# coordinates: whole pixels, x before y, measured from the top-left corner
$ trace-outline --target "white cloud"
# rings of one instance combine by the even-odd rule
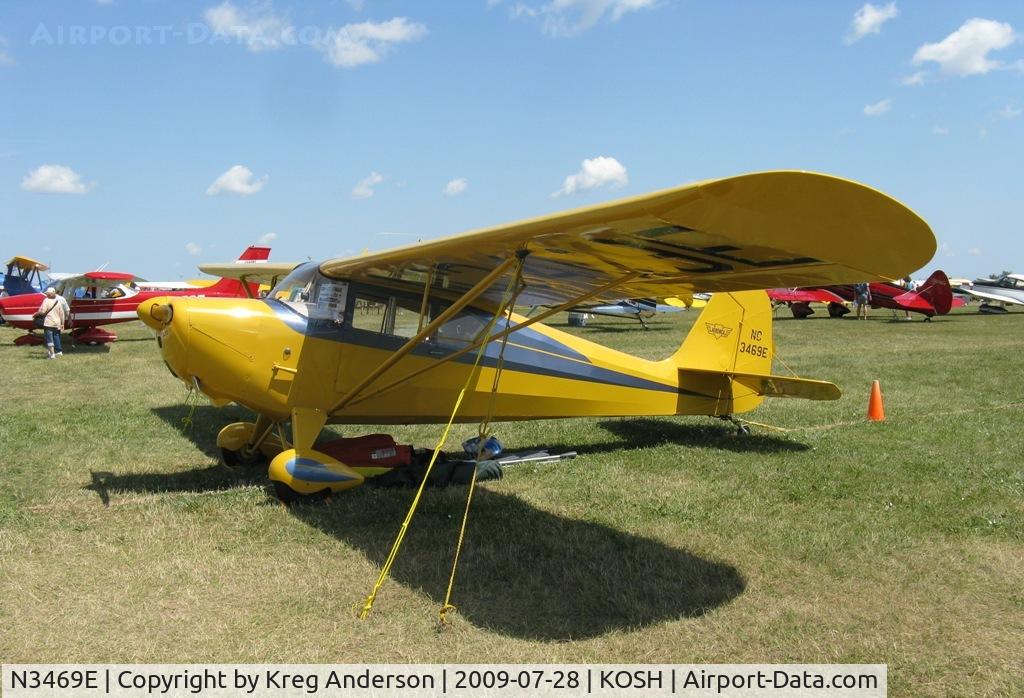
[[[516,3],[510,10],[510,16],[514,19],[519,19],[524,17],[529,18],[535,18],[541,13],[537,8],[520,3]]]
[[[882,115],[891,110],[893,99],[887,98],[873,104],[867,105],[863,108],[864,115],[871,117],[877,117]]]
[[[277,234],[273,232],[268,232],[260,237],[258,241],[260,245],[268,245],[273,242],[277,238]]]
[[[269,1],[266,5],[254,6],[245,11],[226,0],[222,4],[206,9],[203,16],[213,33],[222,36],[232,37],[244,43],[250,51],[257,52],[277,49],[294,40],[294,28],[288,20],[273,13]]]
[[[982,250],[977,247],[973,247],[967,250],[967,254],[971,256],[982,256]]]
[[[428,33],[424,25],[411,21],[404,17],[396,17],[390,20],[382,22],[366,22],[346,25],[337,30],[333,30],[325,41],[318,47],[324,52],[326,61],[337,67],[352,68],[365,64],[378,62],[398,44],[419,40]]]
[[[863,38],[869,34],[879,34],[882,26],[885,22],[896,17],[899,13],[895,1],[883,6],[877,6],[867,3],[856,12],[852,21],[850,33],[845,39],[845,43],[851,44]]]
[[[254,175],[247,167],[240,165],[235,165],[219,176],[206,191],[207,195],[211,196],[223,194],[232,194],[242,196],[252,195],[260,191],[268,181],[268,174],[257,180],[253,179]]]
[[[1019,117],[1022,113],[1022,108],[1016,108],[1009,104],[1008,104],[998,111],[998,115],[1004,119],[1009,120]]]
[[[510,16],[514,18],[541,18],[541,28],[543,33],[549,36],[558,38],[574,36],[590,29],[606,17],[611,22],[617,21],[629,13],[657,6],[660,0],[551,0],[546,4],[538,6],[518,2],[510,8]],[[494,6],[497,2],[488,2],[488,6]]]
[[[202,252],[202,247],[196,243],[192,242],[188,242],[185,246],[185,250],[189,255],[196,256],[200,255]]]
[[[27,191],[42,193],[67,194],[84,194],[96,184],[94,183],[87,184],[81,181],[81,176],[70,168],[62,165],[42,165],[25,176],[21,183],[21,188]]]
[[[582,162],[580,171],[565,178],[562,188],[551,195],[555,197],[569,195],[607,185],[613,188],[622,187],[628,183],[628,176],[626,168],[613,157],[600,156],[592,159],[586,159]]]
[[[1016,40],[1016,36],[1010,24],[979,18],[974,18],[967,21],[958,29],[938,43],[925,44],[918,48],[911,60],[915,66],[929,61],[937,63],[943,73],[961,76],[986,73],[1002,66],[1001,62],[989,58],[987,53],[1008,47]]]
[[[941,253],[946,257],[955,257],[955,253],[953,252],[951,247],[947,242],[942,242],[939,247]]]
[[[464,192],[468,186],[468,181],[464,178],[456,178],[447,183],[443,191],[444,195],[449,197],[456,196]]]
[[[9,41],[4,37],[0,35],[0,67],[7,67],[14,66],[16,63],[9,53],[8,49]]]
[[[346,0],[347,3],[357,12],[362,10],[365,4],[364,0]]]
[[[353,189],[351,193],[352,197],[356,199],[364,199],[372,197],[375,193],[373,187],[384,181],[384,177],[375,171],[359,182]]]
[[[901,84],[908,86],[922,85],[925,83],[925,79],[927,75],[927,71],[918,71],[901,79]]]
[[[934,126],[931,131],[933,135],[942,136],[949,135],[950,132],[948,128],[940,126]]]

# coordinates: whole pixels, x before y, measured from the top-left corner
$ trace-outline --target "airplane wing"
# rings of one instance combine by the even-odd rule
[[[956,293],[966,293],[984,299],[998,302],[1024,305],[1024,302],[1010,296],[960,287],[956,289]]]
[[[525,289],[517,301],[524,305],[550,305],[578,298],[630,273],[636,276],[593,298],[591,302],[692,293],[696,291],[727,291],[788,286],[810,286],[898,278],[919,268],[933,256],[937,244],[928,224],[907,207],[870,187],[827,175],[781,171],[710,180],[640,196],[360,256],[327,260],[319,267],[326,276],[421,288],[432,272],[435,285],[457,293],[470,288],[503,261],[522,250],[529,253],[524,264]],[[497,280],[486,297],[495,300],[507,282]]]
[[[54,273],[49,275],[52,282],[64,282],[66,287],[82,286],[115,287],[119,285],[141,280],[140,277],[127,273],[100,271],[93,271],[82,273]]]
[[[844,299],[831,291],[824,289],[802,289],[776,288],[766,290],[770,300],[777,302],[794,302],[845,303]]]
[[[202,287],[192,282],[178,281],[170,281],[168,282],[137,282],[136,285],[143,290],[184,290],[200,288]]]
[[[91,271],[82,275],[82,283],[88,285],[93,285],[101,287],[114,287],[142,279],[132,274],[125,273],[102,271]]]
[[[6,262],[7,267],[12,265],[24,269],[35,269],[41,272],[46,271],[50,268],[45,264],[36,260],[22,256],[18,256],[16,255]]]
[[[198,267],[201,272],[218,277],[241,280],[251,283],[270,284],[277,278],[285,276],[301,263],[292,263],[253,261],[248,262],[234,262],[203,264]]]

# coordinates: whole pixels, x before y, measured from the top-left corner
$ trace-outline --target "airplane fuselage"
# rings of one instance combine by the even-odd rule
[[[408,316],[409,326],[389,327],[388,307],[400,307],[391,295],[379,316],[374,306],[359,303],[361,294],[381,297],[385,290],[352,288],[343,321],[310,318],[282,300],[177,299],[142,304],[139,314],[145,320],[153,305],[168,304],[173,314],[159,339],[165,360],[173,373],[188,384],[195,384],[216,403],[236,402],[275,421],[285,420],[296,406],[314,407],[330,413],[328,422],[394,424],[445,422],[476,361],[476,349],[446,362],[445,357],[467,347],[491,319],[488,311],[467,307],[406,355],[385,375],[340,411],[331,409],[372,370],[384,362],[416,333],[418,319]],[[723,414],[753,409],[762,399],[753,395],[732,400],[718,376],[680,386],[678,365],[670,360],[648,362],[537,323],[510,335],[502,357],[501,341],[488,343],[458,413],[457,422],[477,422],[487,413],[498,360],[504,362],[499,386],[494,395],[493,420],[515,420],[581,416]],[[380,393],[390,383],[412,373],[416,377]],[[505,318],[499,318],[491,332],[505,330]],[[513,314],[513,325],[527,319]],[[408,298],[408,308],[419,300]]]

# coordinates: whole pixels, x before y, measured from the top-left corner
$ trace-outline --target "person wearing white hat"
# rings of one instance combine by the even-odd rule
[[[62,356],[61,332],[67,320],[66,304],[53,287],[46,288],[44,300],[34,315],[43,318],[43,327],[48,359],[54,359],[58,356]]]

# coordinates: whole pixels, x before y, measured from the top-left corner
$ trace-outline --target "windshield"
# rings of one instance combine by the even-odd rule
[[[313,319],[328,319],[342,324],[346,305],[348,286],[347,282],[327,278],[319,272],[319,263],[309,262],[296,268],[273,288],[268,297],[282,302],[303,315]]]

